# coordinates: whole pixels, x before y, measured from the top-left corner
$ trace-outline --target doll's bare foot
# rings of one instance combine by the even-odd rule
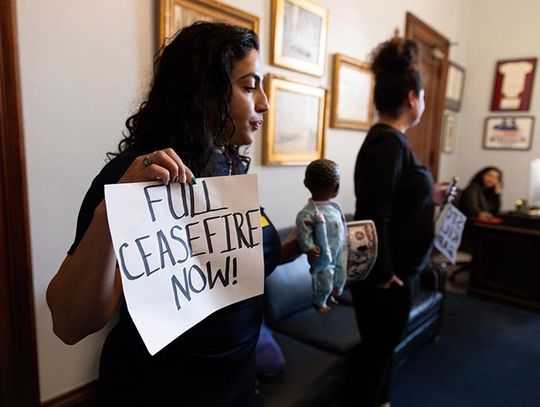
[[[334,305],[339,303],[333,295],[329,296],[329,297],[327,301],[330,304],[334,304]]]
[[[330,311],[330,307],[329,307],[325,305],[321,305],[323,306],[316,306],[316,309],[318,313],[326,313]]]

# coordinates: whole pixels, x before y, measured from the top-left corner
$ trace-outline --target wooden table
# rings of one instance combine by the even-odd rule
[[[488,224],[476,222],[473,226],[472,234],[473,248],[473,261],[470,278],[469,293],[475,295],[489,298],[535,310],[540,312],[540,227],[509,226],[504,224]]]

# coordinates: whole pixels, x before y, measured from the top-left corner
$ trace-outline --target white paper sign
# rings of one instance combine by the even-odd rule
[[[124,294],[130,314],[149,352],[153,355],[186,331],[214,312],[228,305],[263,293],[264,275],[261,223],[256,174],[198,179],[197,185],[144,183],[105,185],[105,196],[109,226],[121,274]]]
[[[446,257],[450,260],[452,264],[455,264],[458,250],[460,245],[463,232],[466,220],[466,216],[462,213],[452,204],[446,204],[437,221],[435,228],[434,246]]]

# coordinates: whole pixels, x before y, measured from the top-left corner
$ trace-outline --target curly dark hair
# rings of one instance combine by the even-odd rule
[[[216,165],[215,150],[220,150],[226,154],[228,159],[243,161],[248,167],[250,158],[239,154],[238,146],[230,145],[229,141],[235,130],[235,125],[229,113],[229,106],[232,95],[232,72],[236,62],[246,57],[251,50],[259,51],[259,41],[257,35],[251,30],[223,23],[198,22],[179,31],[170,43],[161,50],[154,62],[154,78],[147,98],[140,106],[138,112],[126,120],[127,133],[118,145],[119,153],[109,153],[109,159],[125,151],[134,151],[140,155],[164,148],[173,148],[197,176],[212,176]],[[226,135],[224,130],[228,121],[232,124],[232,132]]]
[[[326,159],[320,159],[312,161],[306,168],[304,183],[305,185],[312,194],[315,194],[327,191],[330,188],[335,188],[340,182],[340,174],[338,165],[334,161]]]
[[[407,100],[408,91],[412,90],[418,95],[422,88],[422,83],[420,73],[417,67],[419,50],[417,43],[413,40],[406,40],[399,37],[395,37],[390,40],[379,45],[372,53],[372,70],[375,76],[374,96],[374,100],[377,110],[381,113],[387,114],[395,118],[399,115]]]
[[[486,166],[477,172],[471,179],[469,183],[469,185],[473,184],[477,184],[481,186],[482,187],[484,187],[483,180],[484,175],[488,172],[493,170],[494,171],[495,171],[499,174],[500,184],[503,185],[503,175],[502,171],[498,168],[494,166]]]

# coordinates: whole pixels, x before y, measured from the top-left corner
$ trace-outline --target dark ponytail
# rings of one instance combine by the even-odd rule
[[[375,76],[375,80],[374,97],[375,105],[379,113],[387,114],[393,117],[397,117],[407,101],[409,91],[412,90],[418,95],[422,87],[421,79],[419,71],[417,67],[418,61],[418,46],[416,42],[412,40],[406,40],[399,37],[395,37],[390,40],[379,45],[374,51],[372,55],[372,70]]]

